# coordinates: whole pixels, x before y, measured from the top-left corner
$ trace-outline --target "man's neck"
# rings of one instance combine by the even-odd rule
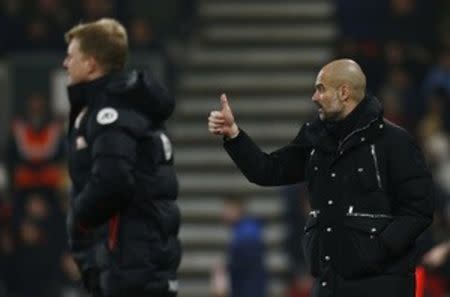
[[[87,82],[90,82],[98,79],[108,74],[102,71],[96,71],[88,75],[87,80]]]

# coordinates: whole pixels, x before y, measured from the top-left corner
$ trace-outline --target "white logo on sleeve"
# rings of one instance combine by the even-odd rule
[[[106,108],[104,108],[99,111],[96,118],[97,122],[102,125],[106,125],[110,124],[114,122],[118,119],[118,112],[114,108],[108,107]]]
[[[160,139],[161,139],[164,151],[166,161],[169,161],[172,157],[172,146],[170,141],[168,137],[163,133],[160,134]]]

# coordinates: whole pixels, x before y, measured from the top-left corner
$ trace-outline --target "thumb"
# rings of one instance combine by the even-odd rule
[[[226,94],[222,94],[220,98],[222,110],[227,110],[231,111],[231,108],[230,108]]]

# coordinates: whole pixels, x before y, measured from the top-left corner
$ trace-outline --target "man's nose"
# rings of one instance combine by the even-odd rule
[[[317,91],[315,91],[312,96],[311,99],[313,102],[317,102],[318,100]]]

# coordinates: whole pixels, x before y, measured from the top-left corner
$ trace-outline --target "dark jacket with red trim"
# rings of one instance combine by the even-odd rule
[[[181,252],[178,237],[180,215],[175,201],[178,193],[178,184],[173,165],[173,153],[171,143],[164,130],[164,122],[171,114],[174,108],[174,102],[157,82],[145,73],[133,72],[111,74],[90,82],[73,85],[68,88],[71,106],[68,136],[69,148],[69,171],[73,186],[70,212],[68,216],[68,226],[71,250],[82,272],[86,287],[99,296],[121,296],[125,293],[133,295],[176,293],[176,271],[180,261]]]
[[[383,119],[382,107],[376,98],[367,96],[351,114],[354,122],[343,138],[335,137],[333,129],[329,129],[322,121],[316,120],[303,126],[294,140],[286,146],[270,154],[263,153],[243,130],[236,138],[224,142],[226,150],[242,172],[251,182],[266,186],[275,186],[307,181],[310,193],[311,214],[304,231],[304,252],[312,275],[317,278],[313,290],[313,296],[356,296],[376,297],[414,296],[414,270],[416,261],[415,254],[417,249],[416,240],[432,221],[433,203],[431,177],[422,154],[410,136],[402,129]]]

